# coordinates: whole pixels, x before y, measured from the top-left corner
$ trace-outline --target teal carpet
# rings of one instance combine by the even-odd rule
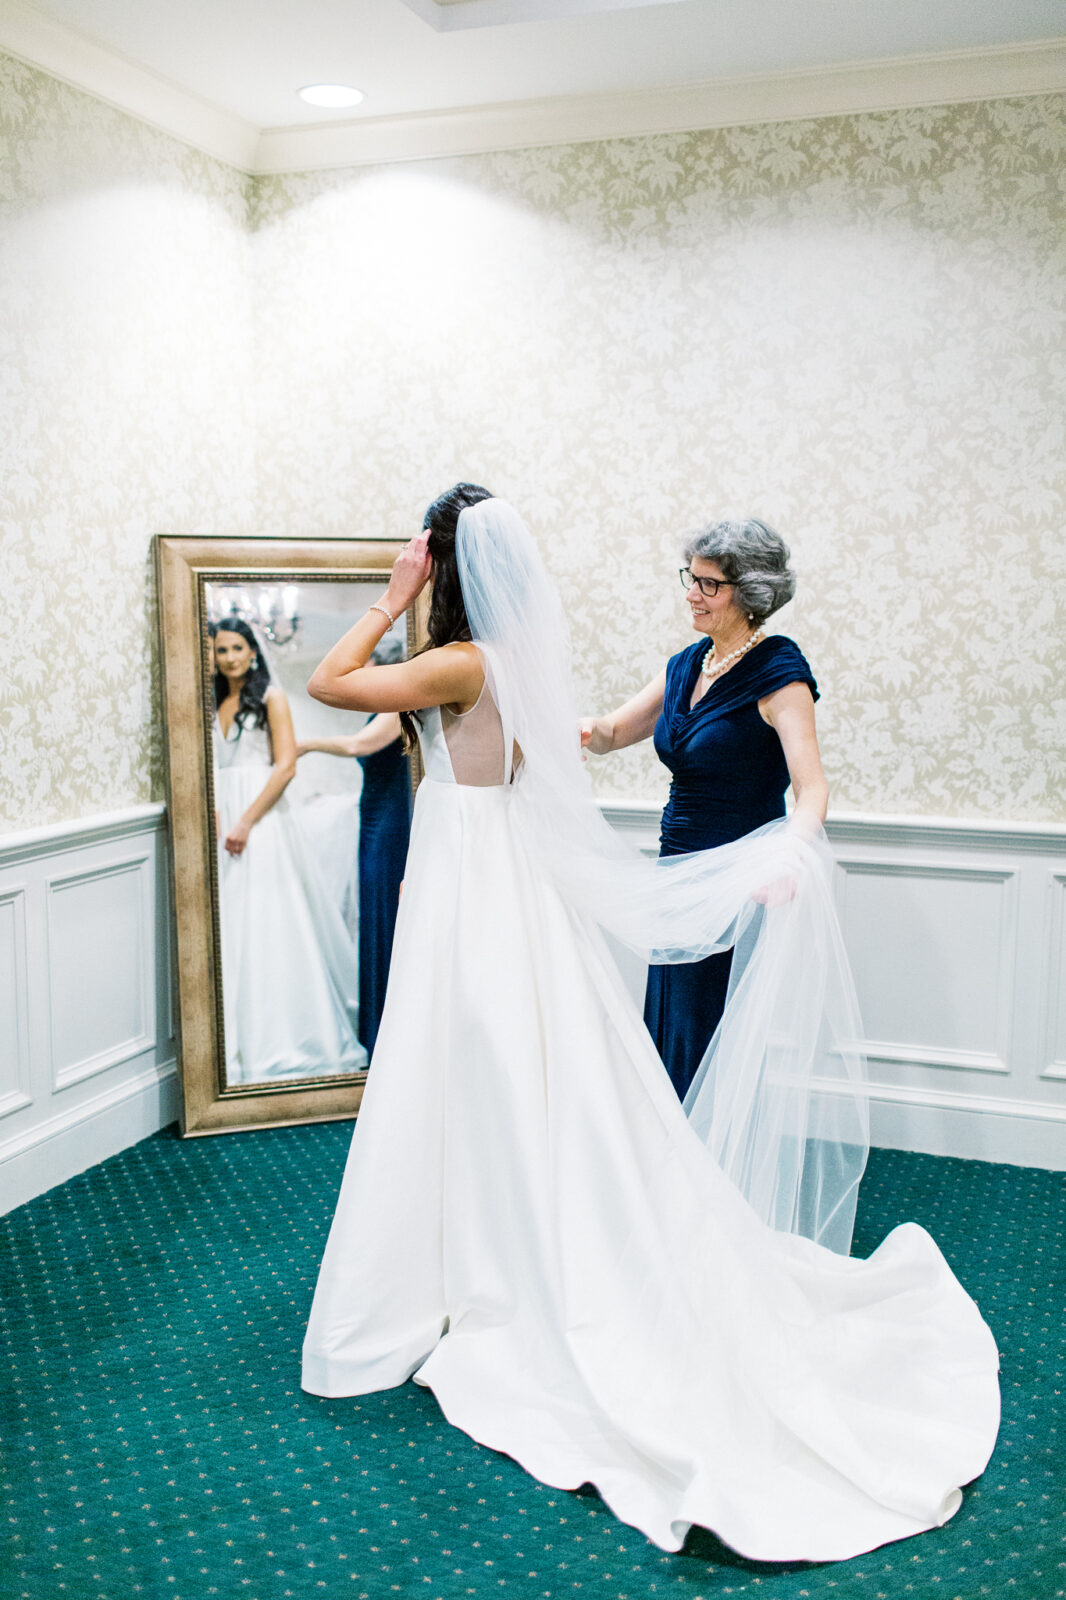
[[[841,1564],[774,1566],[743,1561],[697,1530],[680,1554],[666,1555],[610,1515],[594,1493],[551,1490],[446,1425],[431,1394],[412,1385],[358,1400],[325,1401],[302,1394],[297,1377],[303,1328],[351,1129],[336,1124],[182,1142],[166,1131],[0,1220],[4,1528],[0,1537],[0,1593],[4,1600],[232,1600],[393,1600],[647,1600],[802,1600],[822,1596],[837,1600],[1049,1600],[1066,1595],[1066,1454],[1063,1437],[1066,1179],[1043,1171],[875,1151],[863,1190],[855,1252],[865,1255],[896,1222],[910,1217],[929,1227],[990,1322],[1003,1352],[1004,1427],[991,1465],[948,1527]]]

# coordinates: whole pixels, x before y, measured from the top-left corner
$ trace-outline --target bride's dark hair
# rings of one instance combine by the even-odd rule
[[[270,684],[270,673],[254,632],[245,620],[235,615],[230,615],[221,619],[215,626],[214,639],[217,643],[218,633],[227,632],[237,634],[251,647],[253,661],[241,684],[238,706],[234,719],[239,731],[250,724],[257,728],[266,728],[268,721],[265,697]],[[215,709],[219,707],[229,692],[228,679],[216,667],[213,680]]]
[[[491,492],[475,484],[463,482],[456,485],[431,503],[425,514],[423,528],[429,530],[428,551],[434,563],[431,599],[427,628],[430,648],[437,647],[456,641],[469,641],[471,636],[462,595],[456,556],[456,534],[458,518],[462,510],[492,497]]]
[[[463,599],[456,554],[456,534],[458,518],[462,510],[493,497],[490,491],[476,484],[460,482],[433,501],[425,513],[423,528],[429,530],[428,551],[434,562],[430,606],[427,624],[428,644],[423,648],[434,648],[458,641],[470,641],[471,635]],[[415,742],[417,714],[404,712],[401,721],[408,749]]]

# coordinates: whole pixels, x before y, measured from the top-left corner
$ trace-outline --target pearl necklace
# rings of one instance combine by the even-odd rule
[[[729,664],[741,657],[765,636],[763,628],[759,626],[749,637],[743,645],[718,662],[712,662],[715,647],[713,643],[704,658],[701,667],[701,674],[709,679],[713,679],[723,671]]]

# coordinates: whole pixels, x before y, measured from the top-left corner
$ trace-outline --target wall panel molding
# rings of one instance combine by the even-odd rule
[[[12,988],[22,995],[20,1078],[0,1079],[0,1109],[15,1084],[16,1094],[0,1124],[0,1210],[22,1203],[171,1122],[178,1115],[174,1042],[164,1038],[169,976],[169,929],[162,806],[144,806],[107,818],[97,818],[0,840],[0,997]],[[1001,894],[994,938],[984,947],[998,977],[1006,964],[1010,983],[997,995],[1003,1030],[995,1051],[909,1037],[905,996],[887,1039],[869,1039],[873,1143],[933,1153],[1066,1169],[1066,1004],[1062,994],[1066,956],[1066,830],[936,819],[847,818],[830,820],[828,832],[843,865],[890,892],[914,880],[934,894],[971,883]],[[160,1020],[145,1031],[146,1045],[73,1081],[53,1083],[48,1011],[51,1000],[46,900],[53,882],[101,885],[132,871],[145,873],[151,895],[145,942],[151,1009]],[[656,849],[659,808],[635,802],[612,802],[602,808],[613,825],[644,849]],[[957,996],[946,992],[939,1032],[958,1023]],[[891,938],[885,938],[886,970],[891,973]],[[862,938],[854,927],[850,933],[861,955]]]
[[[903,1066],[918,1066],[923,1068],[1002,1073],[1009,1073],[1010,1067],[998,1053],[943,1049],[931,1045],[911,1046],[895,1042],[867,1038],[862,1041],[863,1052],[870,1063],[879,1062]]]
[[[954,1039],[895,1040],[866,1037],[861,1046],[869,1061],[900,1067],[921,1066],[928,1074],[943,1068],[1008,1074],[1017,954],[1017,908],[1020,889],[1020,871],[1008,863],[945,861],[881,850],[856,857],[836,846],[837,903],[856,974],[863,1014],[882,1017],[886,1010],[903,1025],[916,1013],[934,1013],[947,1031],[955,1020],[961,1035]],[[881,901],[879,917],[871,904],[857,909],[852,888],[864,878]],[[972,1031],[983,1008],[992,1002],[983,1039]],[[974,885],[991,890],[979,898],[965,892]],[[921,893],[908,896],[908,885],[921,885]]]
[[[1041,1051],[1043,1062],[1041,1077],[1045,1079],[1066,1081],[1066,872],[1050,872],[1046,886],[1047,912],[1045,995]]]
[[[869,1064],[873,1143],[946,1155],[1030,1164],[1066,1171],[1066,827],[947,818],[846,815],[829,816],[827,831],[833,851],[845,935],[871,1032],[864,1042]],[[611,801],[601,807],[611,824],[649,853],[656,850],[660,808],[641,802]],[[928,962],[916,958],[906,919],[918,935],[934,927]],[[873,891],[847,901],[848,878]],[[909,885],[919,891],[912,905],[905,904]],[[895,906],[898,926],[886,913]]]
[[[0,1071],[0,1211],[21,1204],[174,1120],[178,1112],[175,1049],[166,1024],[169,975],[169,910],[163,806],[147,805],[0,838],[0,1044],[17,1043],[13,1069],[6,1054]],[[7,1001],[14,985],[16,1022],[13,1031]]]
[[[54,873],[46,878],[49,990],[49,1024],[53,1089],[63,1089],[142,1054],[155,1045],[152,920],[153,864],[150,853],[141,853],[75,872]],[[93,929],[106,930],[106,940],[92,940]],[[77,1053],[85,1040],[92,1041],[88,1051]]]
[[[78,818],[0,835],[0,870],[11,867],[22,861],[30,861],[64,853],[75,847],[103,844],[115,840],[130,840],[144,834],[152,835],[160,828],[165,817],[165,805],[161,802],[149,802],[120,810],[86,818]]]
[[[25,885],[13,884],[0,894],[0,1120],[30,1104],[30,1059],[28,1029],[29,1007]]]

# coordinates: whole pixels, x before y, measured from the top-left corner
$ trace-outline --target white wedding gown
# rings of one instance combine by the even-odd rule
[[[317,1395],[346,1396],[387,1388],[410,1377],[432,1388],[450,1422],[560,1489],[592,1482],[615,1513],[667,1550],[678,1550],[691,1524],[705,1526],[746,1557],[773,1560],[845,1558],[943,1523],[960,1505],[960,1487],[985,1469],[998,1428],[997,1353],[991,1334],[927,1233],[912,1223],[896,1228],[868,1261],[854,1260],[763,1225],[692,1130],[601,935],[540,871],[518,803],[524,774],[508,783],[499,715],[486,690],[475,709],[460,719],[434,708],[421,714],[425,778],[419,789],[385,1013],[306,1332],[302,1386]]]
[[[285,793],[251,830],[243,853],[235,858],[223,848],[226,834],[259,795],[270,776],[272,762],[268,729],[233,725],[224,737],[216,716],[213,729],[215,802],[219,818],[218,877],[227,1084],[231,1086],[347,1074],[366,1069],[368,1054],[357,1038],[358,1007],[355,946],[326,887],[296,812]]]

